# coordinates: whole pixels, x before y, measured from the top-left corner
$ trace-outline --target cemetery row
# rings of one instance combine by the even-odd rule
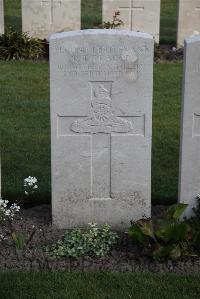
[[[27,32],[32,36],[47,39],[51,33],[80,29],[81,25],[81,0],[22,0],[22,26],[23,32]],[[111,21],[115,11],[120,11],[120,18],[124,23],[123,28],[135,31],[146,32],[154,36],[155,41],[159,44],[160,18],[160,12],[161,0],[102,0],[102,8],[103,22]],[[177,45],[179,47],[183,46],[184,40],[185,38],[198,33],[200,26],[200,0],[179,0],[178,14]],[[0,33],[4,33],[3,0],[0,0]]]

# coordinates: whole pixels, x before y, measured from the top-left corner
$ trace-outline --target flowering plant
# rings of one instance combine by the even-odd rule
[[[33,227],[31,234],[27,237],[24,233],[17,230],[13,221],[16,215],[20,210],[20,206],[16,203],[11,204],[10,205],[8,200],[4,200],[0,198],[0,242],[6,240],[9,235],[14,242],[17,251],[18,250],[22,250],[26,248],[31,241],[37,229],[37,228]],[[27,196],[32,194],[38,189],[37,180],[35,177],[30,176],[24,179],[25,196],[26,194]]]
[[[3,223],[8,220],[12,221],[14,217],[20,210],[20,206],[15,203],[14,203],[9,206],[9,202],[8,200],[4,200],[0,198],[0,224]]]
[[[24,181],[25,195],[30,195],[34,193],[38,187],[37,182],[38,182],[36,177],[28,176],[30,177],[25,178]]]

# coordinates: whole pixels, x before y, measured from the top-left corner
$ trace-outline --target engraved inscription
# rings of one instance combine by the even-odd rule
[[[76,77],[87,78],[88,81],[97,80],[114,81],[124,76],[128,79],[132,81],[137,81],[138,75],[142,70],[143,64],[138,62],[140,61],[139,57],[145,55],[149,48],[144,45],[137,49],[137,53],[134,48],[127,46],[123,46],[118,48],[114,47],[106,46],[95,46],[88,48],[88,45],[84,45],[84,40],[82,47],[77,47],[77,45],[71,42],[68,43],[67,47],[61,45],[57,45],[55,51],[63,55],[63,59],[66,63],[58,64],[57,66],[58,70],[62,72],[64,76],[69,77]]]
[[[106,133],[108,134],[113,132],[122,133],[128,133],[132,128],[132,123],[129,121],[116,116],[112,103],[111,95],[112,91],[112,82],[109,82],[110,88],[109,90],[104,87],[104,82],[90,82],[91,86],[92,97],[91,101],[91,105],[88,117],[80,120],[76,120],[76,121],[72,123],[71,130],[78,133],[93,133],[91,134],[100,133]],[[98,83],[96,86],[94,86],[94,83]]]
[[[188,71],[193,74],[194,73],[200,73],[200,65],[197,61],[195,64],[190,64],[192,65],[188,66]]]
[[[194,113],[193,118],[193,133],[192,135],[193,137],[200,136],[200,113]]]

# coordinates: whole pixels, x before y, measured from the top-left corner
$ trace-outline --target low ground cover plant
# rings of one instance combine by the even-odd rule
[[[188,221],[181,221],[180,219],[187,206],[186,204],[179,203],[173,205],[169,207],[164,217],[159,219],[154,220],[150,219],[141,219],[135,222],[132,222],[132,225],[129,231],[129,236],[138,244],[146,249],[149,256],[150,256],[157,260],[164,257],[174,260],[191,253],[191,244],[194,231],[192,235],[192,228]]]
[[[60,240],[50,247],[47,247],[47,251],[51,255],[65,257],[63,256],[74,257],[79,257],[85,255],[93,255],[99,257],[106,255],[110,251],[113,246],[117,244],[118,238],[117,233],[110,231],[110,227],[106,224],[100,229],[96,223],[88,223],[88,229],[84,231],[78,228],[71,231],[66,232],[62,240]]]
[[[189,221],[189,223],[192,229],[193,233],[192,244],[191,244],[194,251],[199,255],[200,255],[200,195],[197,195],[197,204],[195,208],[193,209],[194,213],[194,215]]]
[[[31,59],[37,59],[43,57],[45,54],[45,42],[37,38],[30,37],[27,33],[23,32],[19,32],[14,30],[11,28],[3,34],[0,35],[0,60],[6,60],[6,61],[10,60]]]

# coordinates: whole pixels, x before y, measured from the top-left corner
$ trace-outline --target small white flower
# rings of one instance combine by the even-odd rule
[[[10,216],[11,215],[11,211],[10,210],[6,210],[5,212],[5,216]]]
[[[6,240],[7,238],[5,235],[1,234],[0,235],[0,241]]]

